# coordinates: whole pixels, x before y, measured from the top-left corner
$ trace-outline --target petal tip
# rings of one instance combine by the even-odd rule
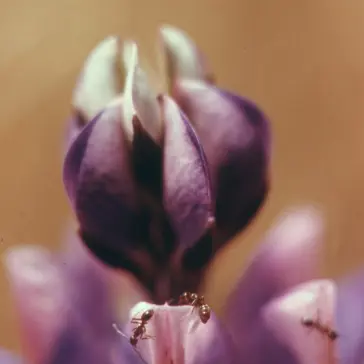
[[[119,93],[119,86],[116,75],[117,71],[116,64],[119,46],[119,37],[111,35],[105,38],[92,49],[85,61],[77,84],[73,93],[72,102],[74,108],[82,113],[88,122],[114,97]]]
[[[191,79],[203,81],[207,81],[210,80],[211,76],[206,65],[206,61],[193,41],[186,32],[176,27],[169,25],[163,25],[160,29],[160,35],[166,58],[166,62],[168,75],[173,85],[173,80],[177,79]]]
[[[124,107],[123,111],[124,121],[128,128],[128,134],[134,136],[133,123],[134,118],[136,118],[142,127],[151,138],[158,144],[160,144],[162,138],[163,128],[160,106],[157,100],[157,96],[148,79],[147,75],[139,65],[138,48],[136,42],[130,41],[124,44],[124,62],[127,73],[124,92]]]
[[[305,206],[298,208],[291,208],[281,215],[273,229],[273,235],[280,236],[280,240],[286,245],[288,241],[292,245],[302,244],[304,242],[316,242],[318,240],[313,238],[320,237],[323,233],[324,227],[324,223],[322,214],[319,210],[312,206]]]

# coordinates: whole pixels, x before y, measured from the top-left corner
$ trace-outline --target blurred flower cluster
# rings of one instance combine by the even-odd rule
[[[84,65],[72,98],[73,111],[67,129],[63,172],[65,189],[76,216],[76,226],[70,225],[61,252],[53,253],[36,246],[17,247],[8,252],[6,259],[7,272],[18,312],[25,359],[20,359],[4,350],[0,351],[0,364],[26,363],[39,364],[133,364],[142,363],[165,364],[263,364],[328,363],[361,364],[364,357],[364,281],[362,272],[338,282],[318,278],[324,232],[322,216],[310,206],[291,209],[283,214],[262,241],[226,301],[223,316],[218,318],[213,311],[207,322],[201,322],[197,308],[190,305],[173,305],[167,302],[185,292],[201,293],[201,283],[208,265],[219,250],[250,223],[263,204],[269,190],[270,144],[270,124],[264,113],[251,101],[218,87],[202,53],[184,32],[174,27],[161,27],[159,38],[164,59],[168,90],[157,90],[142,67],[136,42],[115,37],[106,38],[91,52]],[[139,319],[146,310],[153,313],[147,322]],[[136,339],[136,346],[129,341],[130,336]]]

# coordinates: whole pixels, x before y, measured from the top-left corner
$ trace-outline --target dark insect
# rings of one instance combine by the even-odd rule
[[[146,310],[141,316],[140,318],[133,318],[130,322],[138,325],[133,329],[132,334],[130,337],[130,344],[135,347],[137,344],[139,339],[143,340],[152,338],[152,336],[148,335],[146,335],[146,326],[149,321],[153,316],[154,314],[154,310]]]
[[[131,323],[133,324],[137,324],[137,325],[132,331],[130,338],[128,338],[131,345],[135,348],[137,344],[139,339],[143,340],[153,338],[152,336],[148,335],[146,335],[146,326],[147,324],[153,316],[154,314],[154,310],[147,310],[145,311],[144,311],[140,318],[135,318],[137,317],[132,318]],[[121,336],[126,337],[126,335],[118,329],[116,325],[114,323],[113,327]]]
[[[316,320],[309,318],[303,318],[301,321],[302,325],[303,325],[308,328],[312,328],[317,330],[328,337],[331,341],[333,341],[337,339],[339,335],[338,333],[327,325],[324,325],[318,317]]]
[[[205,302],[204,296],[199,296],[198,294],[189,292],[185,292],[180,295],[178,303],[180,305],[189,305],[193,306],[193,309],[198,309],[199,316],[201,320],[201,322],[205,324],[210,319],[211,313],[211,308]]]

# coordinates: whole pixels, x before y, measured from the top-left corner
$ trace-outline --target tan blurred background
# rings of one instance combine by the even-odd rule
[[[208,56],[221,85],[250,97],[261,105],[272,120],[274,134],[273,191],[264,211],[249,229],[218,261],[212,278],[215,283],[233,281],[243,265],[248,253],[274,219],[288,205],[312,202],[323,209],[328,220],[327,253],[324,269],[328,275],[336,276],[364,262],[364,143],[364,2],[360,0],[311,0],[300,1],[278,0],[196,0],[174,1],[162,0],[65,0],[56,2],[44,0],[2,0],[0,16],[0,162],[2,170],[0,181],[0,253],[4,252],[9,246],[21,243],[39,243],[53,248],[57,246],[68,208],[61,181],[61,162],[62,140],[71,92],[78,72],[87,53],[105,36],[116,33],[122,36],[134,36],[147,54],[155,51],[157,24],[168,23],[184,28],[197,42]],[[0,345],[19,350],[15,317],[4,273],[1,269]],[[221,292],[210,289],[209,296],[213,305],[220,307],[229,285]]]

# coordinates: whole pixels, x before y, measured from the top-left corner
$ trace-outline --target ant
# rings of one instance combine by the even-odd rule
[[[137,324],[137,325],[132,331],[132,333],[129,339],[130,344],[135,348],[140,338],[142,340],[153,338],[152,336],[146,335],[146,326],[147,324],[153,316],[155,311],[151,309],[149,310],[144,311],[140,318],[135,318],[137,317],[132,318],[131,323],[133,324]],[[113,326],[116,331],[121,335],[125,337],[125,334],[120,331],[116,326],[115,323]]]
[[[211,313],[211,308],[205,302],[204,296],[199,296],[197,293],[185,292],[180,295],[178,303],[180,305],[189,305],[193,306],[193,309],[197,308],[201,322],[205,324],[210,319]]]
[[[325,335],[332,341],[336,340],[337,339],[339,335],[336,331],[332,329],[327,325],[322,324],[318,317],[316,320],[314,320],[310,318],[303,318],[301,321],[302,325],[306,327],[316,329],[320,332]]]

